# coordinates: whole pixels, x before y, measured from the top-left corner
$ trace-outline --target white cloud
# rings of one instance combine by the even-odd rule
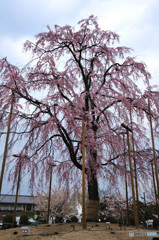
[[[123,32],[122,31],[126,28],[130,30],[133,25],[136,28],[138,24],[148,13],[152,5],[155,4],[156,0],[111,0],[113,1],[105,0],[91,0],[93,1],[89,1],[89,7],[85,8],[83,8],[80,12],[80,18],[87,17],[92,14],[97,15],[99,20],[100,27],[104,29]]]
[[[91,0],[86,1],[80,0],[75,1],[73,0],[22,0],[16,0],[10,4],[10,8],[13,7],[14,11],[10,10],[9,14],[13,14],[8,22],[1,16],[2,22],[4,26],[3,30],[5,35],[1,34],[0,41],[0,57],[8,56],[8,60],[14,64],[20,66],[25,64],[30,59],[22,51],[22,44],[28,39],[33,40],[30,36],[34,36],[34,32],[37,33],[44,30],[47,24],[51,25],[58,24],[62,25],[69,24],[76,26],[77,21],[87,17],[92,14],[98,17],[100,27],[106,30],[111,30],[117,32],[120,36],[120,44],[135,49],[134,55],[136,55],[142,60],[147,63],[149,69],[152,74],[154,81],[158,81],[159,70],[157,65],[159,52],[158,42],[159,36],[158,28],[159,24],[157,7],[159,7],[159,0]],[[4,13],[7,6],[8,0],[5,0],[5,4]],[[4,17],[8,17],[6,13]]]
[[[62,9],[66,11],[70,9],[74,8],[74,6],[80,1],[78,0],[77,1],[71,0],[33,0],[26,0],[20,1],[22,0],[17,0],[15,1],[17,6],[20,6],[21,9],[28,11],[28,9],[30,9],[35,11],[35,15],[36,14],[39,12],[36,10],[40,10],[46,12],[46,10],[48,14],[53,11],[58,11]],[[27,6],[27,10],[26,8]]]
[[[15,11],[14,16],[18,18],[23,20],[24,19],[29,21],[31,19],[34,21],[39,21],[40,25],[41,24],[41,20],[43,21],[56,18],[55,17],[55,15],[58,19],[58,21],[63,18],[65,14],[71,13],[81,2],[80,0],[75,0],[77,1],[71,0],[22,0],[24,1],[19,0],[15,0],[11,5],[13,5]],[[52,24],[48,22],[47,22],[47,24]],[[33,22],[33,26],[35,23],[36,22]]]
[[[145,62],[149,70],[152,75],[152,84],[158,84],[159,74],[158,66],[159,46],[158,44],[159,34],[158,28],[159,20],[156,16],[159,6],[159,2],[155,0],[115,0],[111,1],[93,0],[90,8],[81,13],[85,15],[92,11],[93,14],[98,16],[99,22],[100,27],[105,30],[109,30],[114,31],[120,35],[120,45],[124,45],[131,48],[135,50],[133,54],[140,60]]]
[[[1,45],[0,52],[0,58],[2,58],[7,57],[7,58],[10,63],[19,67],[23,66],[29,61],[31,56],[30,55],[29,53],[25,53],[23,50],[23,45],[27,39],[31,40],[31,41],[35,40],[31,37],[29,35],[28,37],[24,37],[16,39],[17,40],[8,37],[0,38],[0,47]]]

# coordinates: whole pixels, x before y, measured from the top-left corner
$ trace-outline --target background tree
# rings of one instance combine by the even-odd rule
[[[51,196],[50,207],[50,215],[49,213],[50,218],[54,218],[61,219],[68,217],[72,215],[76,215],[77,214],[77,210],[76,207],[78,203],[77,201],[76,194],[72,194],[68,195],[69,194],[65,191],[66,190],[62,188],[60,189],[56,189],[52,190]],[[44,219],[48,218],[47,217],[48,198],[48,193],[43,191],[42,193],[37,192],[36,202],[36,206],[35,210],[39,212],[41,217]]]
[[[130,121],[129,117],[130,105],[134,110],[133,114],[135,115],[134,138],[137,148],[139,159],[137,163],[142,178],[148,175],[145,169],[145,156],[144,154],[147,142],[144,125],[139,121],[144,119],[144,111],[146,111],[147,101],[143,96],[135,81],[139,80],[149,87],[150,74],[147,71],[144,63],[138,62],[134,58],[130,56],[131,49],[126,47],[118,47],[119,37],[116,33],[109,31],[101,30],[98,25],[96,17],[91,16],[87,19],[81,20],[76,29],[67,25],[63,27],[56,25],[52,29],[48,26],[47,31],[38,34],[35,42],[27,41],[24,45],[24,50],[31,52],[32,58],[29,64],[21,69],[12,65],[5,59],[0,60],[1,83],[0,88],[0,106],[1,132],[3,133],[7,123],[8,111],[11,99],[10,88],[14,88],[15,100],[13,118],[11,129],[12,133],[9,147],[12,148],[14,144],[24,140],[21,149],[22,154],[27,155],[32,164],[31,175],[31,182],[33,182],[37,173],[45,174],[48,159],[55,162],[59,166],[55,167],[61,183],[70,181],[77,184],[77,176],[81,175],[82,164],[81,159],[81,122],[75,118],[80,116],[85,122],[86,172],[88,189],[88,209],[91,200],[91,207],[95,209],[90,220],[97,220],[98,216],[98,205],[99,201],[98,186],[98,177],[106,178],[112,185],[122,176],[124,171],[123,154],[123,139],[121,135],[121,121],[128,125]]]
[[[109,195],[101,197],[100,200],[99,213],[102,219],[103,217],[107,220],[105,221],[109,221],[113,223],[114,221],[119,223],[124,224],[126,223],[125,218],[126,220],[126,202],[124,198],[118,190],[116,193],[109,193]]]

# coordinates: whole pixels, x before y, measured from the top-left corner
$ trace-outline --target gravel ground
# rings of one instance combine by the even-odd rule
[[[157,233],[157,237],[159,237],[159,233],[158,230],[146,229],[136,229],[133,227],[125,227],[125,226],[121,228],[116,224],[96,223],[87,223],[87,229],[83,231],[81,223],[73,223],[75,224],[69,223],[62,223],[60,224],[56,224],[46,225],[46,224],[35,226],[31,226],[30,229],[30,233],[24,233],[22,232],[22,228],[15,228],[11,229],[3,230],[0,231],[0,240],[19,240],[26,240],[24,239],[33,240],[118,240],[116,239],[123,240],[130,240],[128,239],[135,240],[148,240],[153,239],[153,236],[142,236],[147,233],[150,234],[150,232],[155,232]],[[137,236],[132,236],[134,237],[129,236],[130,233],[134,234],[134,233],[139,235]]]

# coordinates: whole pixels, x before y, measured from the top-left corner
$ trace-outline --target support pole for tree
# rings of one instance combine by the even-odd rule
[[[52,180],[52,167],[57,165],[50,164],[50,177],[49,190],[48,202],[48,206],[47,217],[46,223],[49,224],[49,220],[50,208],[51,192]]]
[[[130,223],[129,222],[129,211],[128,198],[128,194],[127,179],[127,174],[126,170],[127,172],[126,164],[125,149],[125,138],[123,133],[124,148],[124,157],[125,171],[125,184],[126,198],[127,213],[127,223],[128,227]]]
[[[82,225],[83,229],[86,229],[86,213],[85,209],[86,211],[85,200],[85,128],[84,119],[82,119]]]
[[[157,199],[159,202],[159,184],[158,173],[157,162],[156,157],[155,146],[153,133],[152,120],[151,113],[150,104],[150,100],[148,96],[148,104],[149,118],[150,122],[151,134],[152,144],[153,150],[154,164],[155,168],[155,172],[157,187]]]
[[[135,151],[134,136],[133,128],[132,119],[132,115],[131,106],[130,109],[130,119],[131,123],[132,137],[133,154],[134,166],[134,171],[135,183],[136,197],[137,209],[138,221],[139,223],[139,205],[138,190],[138,182],[137,175],[136,162]]]
[[[143,192],[144,198],[143,196],[144,202],[145,208],[146,206],[146,201],[145,192]]]
[[[132,130],[127,126],[123,123],[120,125],[126,129],[127,137],[127,141],[129,156],[130,173],[131,178],[132,194],[133,199],[134,213],[135,225],[137,229],[138,227],[138,220],[137,211],[135,197],[134,185],[133,176],[132,162],[131,159],[130,145],[129,138],[129,132],[132,132]]]
[[[85,196],[85,125],[83,116],[82,118],[77,117],[74,119],[82,120],[82,228],[85,229],[86,229],[87,225],[86,224],[86,211]]]
[[[10,127],[12,114],[14,101],[14,93],[12,88],[12,97],[10,110],[9,115],[8,126],[7,130],[7,134],[5,144],[3,159],[2,164],[1,170],[0,183],[0,194],[1,194],[3,179],[4,172],[6,159],[7,154],[7,150],[9,137],[10,131]]]
[[[153,163],[151,159],[151,165],[152,175],[154,188],[155,197],[156,203],[157,205],[157,196],[156,185],[154,173]]]
[[[18,160],[20,160],[19,164],[18,179],[17,183],[16,194],[14,206],[13,216],[12,223],[12,227],[16,226],[15,225],[15,220],[16,210],[17,204],[18,194],[20,182],[21,172],[21,159]]]

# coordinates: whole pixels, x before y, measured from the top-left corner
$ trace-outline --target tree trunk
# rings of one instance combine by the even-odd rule
[[[88,178],[88,199],[86,207],[86,220],[89,221],[96,221],[94,222],[98,221],[98,217],[99,203],[98,188],[98,184],[96,174],[93,173],[91,178],[92,179]]]

